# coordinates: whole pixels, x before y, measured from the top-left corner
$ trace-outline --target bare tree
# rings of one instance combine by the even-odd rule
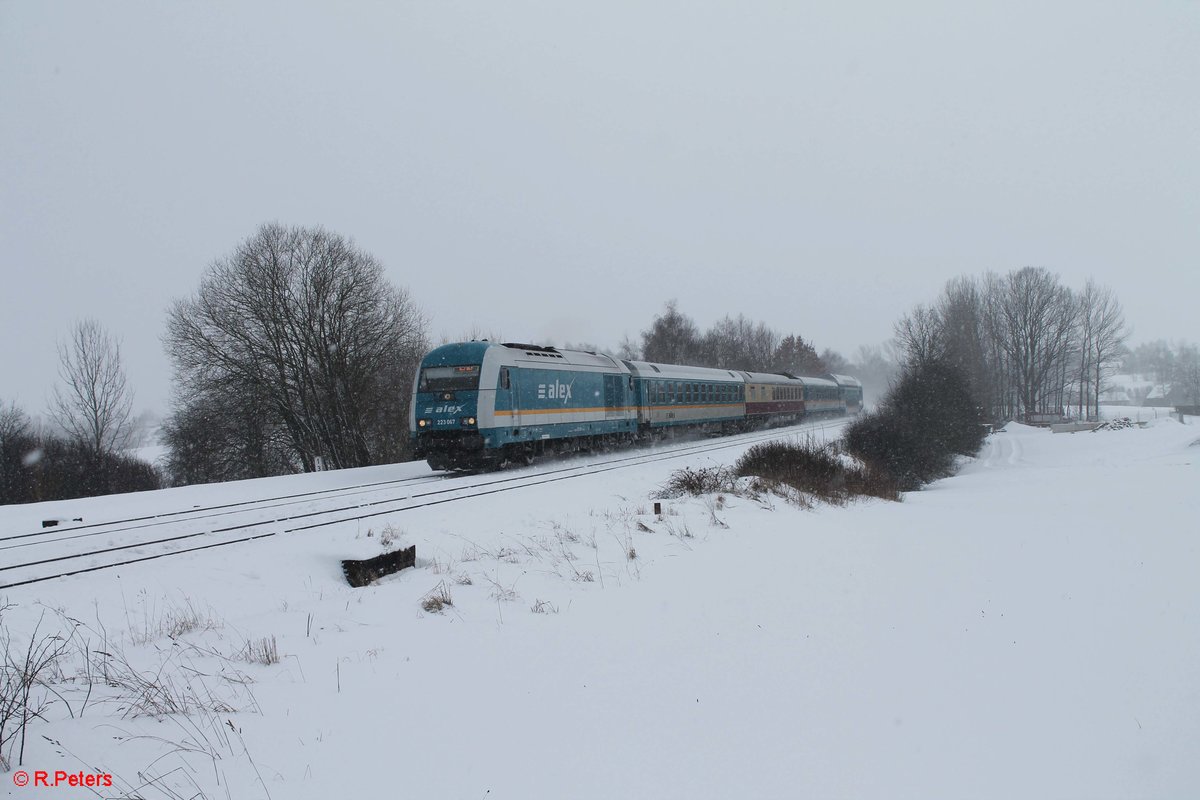
[[[671,300],[666,305],[663,313],[655,318],[648,330],[642,333],[643,342],[642,351],[643,358],[647,361],[677,364],[696,364],[701,351],[701,342],[698,329],[691,318],[679,311],[675,300]]]
[[[617,349],[617,358],[624,360],[641,360],[641,347],[637,340],[627,334],[622,337]]]
[[[936,310],[919,304],[911,313],[905,315],[895,323],[894,331],[898,346],[905,353],[906,363],[911,366],[934,363],[940,359],[944,353],[945,339],[942,334],[942,325]]]
[[[1080,381],[1081,402],[1088,403],[1088,397],[1094,398],[1095,415],[1099,416],[1099,399],[1105,388],[1103,383],[1112,371],[1124,348],[1128,332],[1121,305],[1110,288],[1100,286],[1089,278],[1080,297],[1080,340],[1079,344],[1081,372]],[[1090,392],[1084,390],[1090,383]],[[1085,412],[1091,413],[1090,406]]]
[[[842,374],[850,372],[853,368],[850,362],[844,356],[830,348],[825,348],[820,353],[819,358],[829,372],[836,374]]]
[[[226,400],[232,398],[243,422],[248,412],[259,426],[258,439],[264,442],[286,441],[289,460],[297,470],[312,471],[320,461],[332,467],[361,466],[399,458],[405,442],[407,410],[415,367],[427,345],[426,321],[406,292],[385,280],[382,264],[348,240],[319,228],[291,228],[269,223],[208,269],[195,296],[176,302],[170,310],[165,345],[175,367],[177,402],[174,431],[196,430],[179,417],[180,413],[217,414],[230,412]],[[269,448],[263,464],[277,463]],[[225,427],[237,431],[240,423]]]
[[[699,351],[693,364],[724,369],[741,369],[753,371],[771,371],[779,336],[763,323],[754,323],[740,313],[736,318],[728,315],[715,323],[700,340]]]
[[[1001,347],[1012,369],[1012,379],[1020,409],[1025,414],[1048,411],[1061,400],[1065,379],[1066,364],[1072,350],[1079,306],[1069,289],[1060,284],[1057,277],[1043,268],[1027,267],[1007,275],[999,281],[997,303],[1000,324],[998,334]]]
[[[0,406],[0,505],[27,502],[35,498],[35,488],[32,471],[28,468],[36,458],[37,440],[28,416],[13,401]]]
[[[120,344],[95,320],[89,318],[76,323],[67,341],[58,343],[60,384],[54,388],[50,411],[52,417],[72,441],[85,445],[95,455],[118,452],[127,446],[131,431],[132,392],[128,386],[121,360]]]
[[[1142,343],[1131,349],[1122,362],[1122,370],[1140,376],[1156,385],[1161,385],[1169,382],[1174,369],[1176,353],[1168,342],[1162,339]]]

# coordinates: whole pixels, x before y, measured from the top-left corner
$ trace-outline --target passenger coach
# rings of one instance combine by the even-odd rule
[[[744,384],[738,372],[726,370],[631,361],[625,363],[634,377],[635,394],[639,429],[645,432],[657,433],[681,426],[698,426],[703,429],[729,432],[745,422]]]

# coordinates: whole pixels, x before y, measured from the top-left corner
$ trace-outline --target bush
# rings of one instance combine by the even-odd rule
[[[0,505],[67,499],[161,488],[161,478],[153,466],[123,453],[103,452],[98,453],[88,446],[34,431],[28,423],[4,425],[0,419]]]
[[[894,500],[900,499],[897,490],[888,474],[871,470],[844,457],[835,443],[822,443],[811,440],[802,442],[767,441],[751,448],[739,459],[734,469],[738,476],[754,476],[768,482],[780,483],[835,504],[843,504],[857,496],[868,496]]]
[[[887,473],[901,490],[915,490],[925,483],[951,474],[956,455],[974,455],[981,448],[985,435],[981,413],[970,393],[966,380],[957,368],[943,363],[933,362],[910,367],[904,371],[877,411],[861,416],[848,427],[843,438],[846,450],[859,458],[871,468]]]
[[[736,493],[736,476],[729,468],[725,467],[685,468],[674,472],[657,495],[662,498],[672,498],[684,496],[696,496],[723,493]]]

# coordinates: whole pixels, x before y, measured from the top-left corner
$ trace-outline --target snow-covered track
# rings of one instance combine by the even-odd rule
[[[443,475],[433,475],[378,481],[333,488],[206,506],[195,506],[187,509],[108,520],[85,524],[45,528],[28,533],[0,535],[0,543],[22,540],[37,539],[44,541],[73,539],[82,531],[91,531],[87,535],[101,535],[154,526],[172,524],[185,520],[204,519],[231,514],[250,509],[264,509],[290,505],[325,496],[345,496],[405,484],[432,482],[442,479]],[[14,545],[0,545],[0,551],[8,549]]]
[[[449,475],[386,482],[230,504],[189,511],[208,511],[208,515],[181,518],[187,511],[124,520],[148,522],[144,525],[102,530],[53,539],[37,538],[0,548],[10,553],[19,548],[28,560],[0,567],[0,590],[147,561],[397,513],[666,460],[697,455],[845,425],[845,418],[732,436],[657,447],[650,451],[623,451],[595,458],[551,462],[543,467],[506,474],[453,478],[453,485],[413,493],[412,488],[431,482],[443,482]],[[329,507],[263,518],[258,512],[312,501],[316,498],[335,502]],[[229,516],[238,514],[253,518],[216,528],[203,526],[198,531],[184,526],[216,516]],[[70,552],[87,536],[123,534],[126,540],[110,542],[108,546]],[[153,521],[158,538],[129,540],[131,532],[135,538]],[[346,497],[364,494],[386,495],[347,504],[341,502]],[[74,533],[80,528],[70,528],[62,533]]]

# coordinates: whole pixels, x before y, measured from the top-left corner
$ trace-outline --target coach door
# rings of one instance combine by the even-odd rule
[[[604,395],[605,419],[620,418],[623,414],[623,409],[625,405],[624,391],[624,375],[604,375]]]

